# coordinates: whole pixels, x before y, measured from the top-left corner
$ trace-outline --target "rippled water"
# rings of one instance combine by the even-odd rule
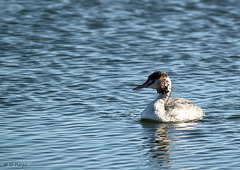
[[[96,1],[85,1],[63,0],[54,2],[48,1],[11,0],[0,2],[0,47],[1,51],[0,60],[0,122],[1,126],[0,153],[0,164],[1,168],[54,169],[160,169],[164,168],[179,169],[236,169],[240,167],[240,137],[239,133],[240,109],[240,32],[240,15],[239,10],[240,4],[238,0],[216,1],[197,0],[191,1],[164,0],[158,1],[151,0],[139,1],[110,1],[106,0]],[[206,112],[206,117],[201,121],[185,123],[153,123],[140,121],[140,113],[157,95],[155,91],[148,89],[136,92],[131,90],[146,80],[147,76],[156,70],[167,71],[172,80],[173,86],[172,97],[183,97],[200,106]]]

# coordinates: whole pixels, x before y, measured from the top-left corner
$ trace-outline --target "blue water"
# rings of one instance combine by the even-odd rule
[[[30,169],[165,169],[240,169],[240,123],[240,19],[240,4],[238,0],[217,1],[196,0],[192,1],[164,0],[156,1],[152,0],[138,1],[121,0],[112,1],[106,0],[76,1],[72,0],[48,1],[13,0],[0,2],[0,135],[0,169],[7,169],[25,168]],[[168,72],[173,84],[172,97],[184,97],[202,108],[206,114],[205,118],[201,121],[185,123],[156,123],[139,121],[141,112],[157,95],[155,91],[150,89],[139,91],[132,91],[132,89],[146,80],[147,76],[156,70]]]

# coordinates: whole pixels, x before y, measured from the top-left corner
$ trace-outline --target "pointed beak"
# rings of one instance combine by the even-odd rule
[[[138,86],[132,90],[139,90],[143,88],[148,88],[150,85],[148,81],[143,84],[139,86]]]

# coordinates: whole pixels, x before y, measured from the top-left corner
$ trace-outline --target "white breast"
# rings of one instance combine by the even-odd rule
[[[205,114],[204,113],[201,108],[195,105],[191,102],[185,99],[179,98],[177,98],[169,99],[167,103],[166,102],[162,97],[160,94],[153,102],[148,105],[141,115],[142,119],[146,119],[164,122],[181,122],[185,121],[198,120],[203,118]]]

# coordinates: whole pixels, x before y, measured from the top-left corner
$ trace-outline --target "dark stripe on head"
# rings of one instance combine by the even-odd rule
[[[159,71],[155,71],[155,72],[151,74],[148,78],[148,81],[151,80],[159,79],[161,76],[168,77],[167,73]]]

